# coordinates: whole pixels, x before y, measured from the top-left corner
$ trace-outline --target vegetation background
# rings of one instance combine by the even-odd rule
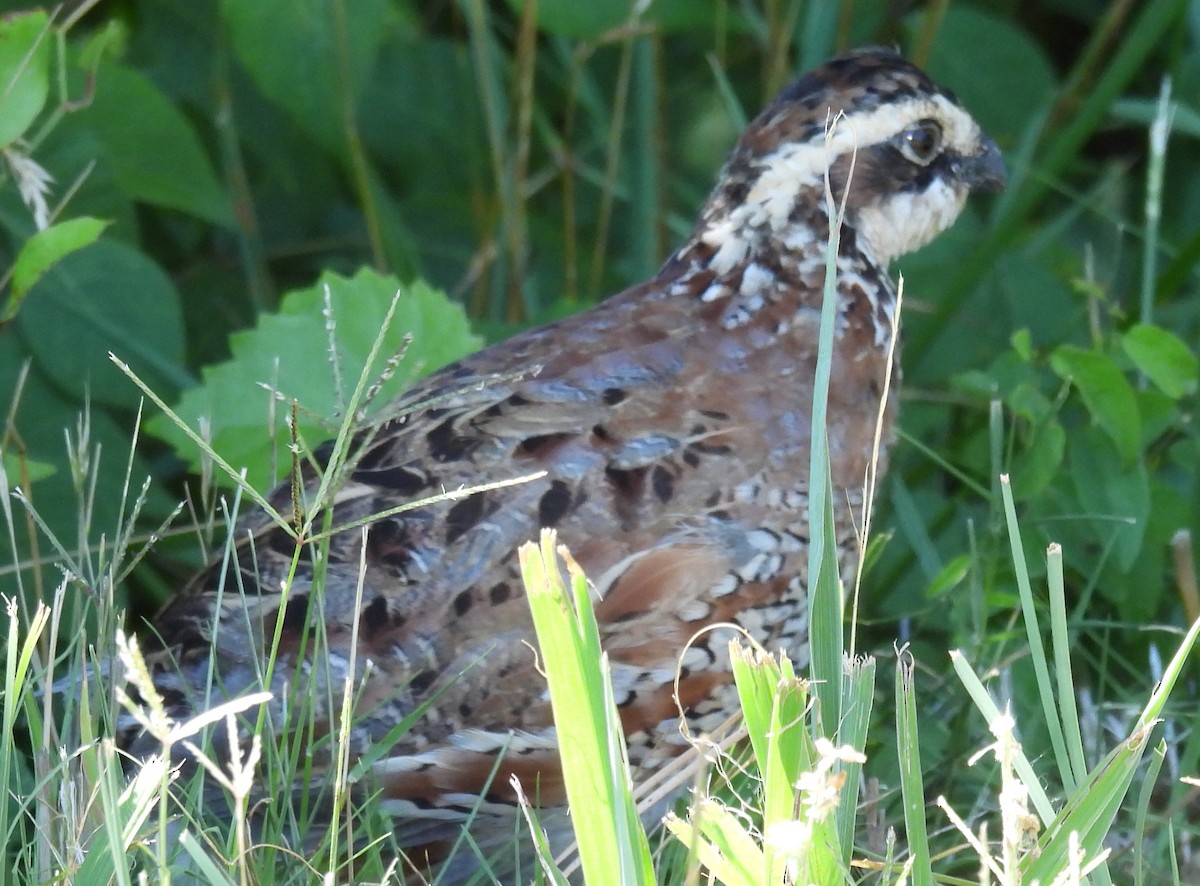
[[[1013,700],[1031,756],[1043,747],[1023,632],[1014,631],[1015,594],[998,496],[998,475],[1011,473],[1031,563],[1042,563],[1047,542],[1063,543],[1079,687],[1096,753],[1154,681],[1153,661],[1198,614],[1188,536],[1200,529],[1196,346],[1200,338],[1200,4],[1183,0],[935,0],[927,3],[682,0],[495,0],[116,0],[72,3],[0,22],[0,69],[33,89],[0,93],[0,269],[7,269],[0,321],[0,403],[8,417],[0,443],[7,480],[36,508],[6,507],[12,563],[0,563],[0,582],[26,606],[64,584],[58,564],[108,544],[125,518],[124,474],[153,480],[138,517],[142,542],[171,515],[200,459],[197,449],[150,409],[131,457],[142,394],[108,358],[112,351],[204,433],[261,488],[282,475],[285,412],[262,384],[302,401],[301,430],[312,445],[337,424],[340,389],[327,353],[321,282],[334,302],[342,374],[353,379],[396,287],[407,284],[391,347],[408,331],[413,340],[394,385],[526,326],[571,313],[650,275],[685,233],[737,132],[789,78],[846,46],[896,44],[956,93],[1006,153],[1012,182],[1001,197],[974,202],[951,232],[897,264],[906,292],[902,435],[883,489],[856,648],[890,657],[895,638],[910,642],[921,669],[923,759],[935,770],[931,792],[964,793],[982,775],[937,761],[959,761],[986,741],[968,706],[941,693],[950,648],[959,648]],[[204,556],[195,534],[174,528],[114,591],[135,616],[152,611]],[[1175,713],[1176,773],[1196,773],[1195,692]],[[61,624],[77,629],[95,585],[76,570],[63,586]],[[1190,789],[1171,779],[1162,788],[1160,823],[1196,803]],[[1173,124],[1153,151],[1152,120],[1165,94]],[[870,763],[886,782],[895,751],[881,741]],[[23,41],[34,27],[45,36],[28,56]],[[53,177],[38,191],[36,166]]]

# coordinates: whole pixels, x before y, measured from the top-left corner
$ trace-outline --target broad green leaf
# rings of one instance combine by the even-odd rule
[[[618,27],[630,20],[630,4],[624,0],[596,0],[586,3],[580,3],[573,0],[538,0],[537,16],[539,29],[567,39],[596,39],[601,35]],[[516,13],[522,11],[526,0],[508,0]]]
[[[1109,435],[1123,459],[1130,461],[1137,456],[1141,438],[1140,418],[1133,389],[1124,375],[1111,359],[1096,351],[1071,345],[1063,345],[1056,349],[1051,358],[1051,366],[1060,377],[1073,383],[1078,389],[1090,414],[1099,426]]]
[[[66,184],[75,182],[83,169],[89,172],[73,191],[61,219],[84,217],[101,219],[109,223],[104,235],[135,244],[139,235],[139,210],[135,198],[126,192],[120,181],[116,168],[105,160],[106,150],[97,132],[83,117],[83,111],[63,117],[37,149],[36,159],[57,181],[51,197],[52,202]],[[26,211],[20,228],[5,220],[5,226],[14,231],[22,241],[35,232]]]
[[[1055,403],[1043,393],[1038,382],[1034,380],[1032,372],[1027,372],[1025,378],[1012,387],[1004,398],[1005,405],[1017,416],[1039,426],[1043,422],[1057,420]]]
[[[46,462],[19,458],[15,453],[3,452],[0,456],[3,461],[3,468],[8,476],[10,485],[14,486],[23,485],[26,477],[31,484],[41,479],[54,475],[58,471],[54,465]]]
[[[490,174],[483,114],[479,104],[477,74],[472,68],[470,56],[460,43],[450,38],[425,34],[418,38],[400,40],[382,47],[375,74],[364,87],[363,104],[372,110],[359,123],[363,140],[382,168],[401,175],[419,165],[421,176],[406,176],[406,186],[415,193],[434,192],[453,207],[470,207],[471,189],[453,186],[465,179]],[[411,113],[414,106],[435,109],[459,109],[460,113]],[[396,138],[397,132],[404,132],[404,138]],[[430,145],[437,145],[437,151],[429,150]]]
[[[184,212],[226,227],[235,226],[232,204],[190,121],[145,74],[114,62],[102,64],[98,72],[95,95],[89,107],[79,113],[82,120],[95,131],[103,145],[120,187],[131,199]]]
[[[1056,417],[1050,416],[1036,423],[1031,432],[1022,436],[1011,470],[1013,494],[1018,501],[1028,500],[1041,492],[1061,475],[1061,468],[1066,450],[1067,433]]]
[[[45,103],[49,89],[49,74],[54,40],[45,11],[34,11],[0,19],[0,148],[6,147],[22,136],[40,113]]]
[[[283,414],[289,407],[279,404],[271,426],[271,395],[265,385],[300,403],[299,429],[307,443],[315,446],[330,436],[398,290],[404,290],[382,348],[385,355],[402,350],[406,334],[413,338],[392,378],[383,386],[373,405],[378,410],[417,378],[477,349],[481,341],[471,333],[463,310],[424,283],[402,285],[397,279],[364,269],[350,279],[327,271],[316,285],[284,295],[279,313],[263,315],[256,328],[234,334],[230,340],[232,359],[203,369],[203,384],[187,391],[177,406],[177,413],[195,429],[202,419],[209,424],[213,446],[233,467],[248,467],[250,484],[262,487],[276,481],[271,454],[288,440]],[[194,469],[199,469],[200,455],[182,432],[161,415],[148,421],[147,430],[172,444]],[[337,372],[329,359],[329,340],[324,313],[324,290],[328,286],[338,358]]]
[[[61,222],[36,233],[22,245],[13,267],[11,297],[3,319],[8,320],[14,316],[25,296],[47,270],[67,255],[95,242],[108,223],[97,219],[84,217]]]
[[[171,281],[156,264],[132,248],[113,240],[102,240],[68,255],[46,272],[31,290],[16,322],[39,368],[62,388],[82,400],[131,408],[137,406],[141,395],[109,361],[110,351],[125,361],[154,389],[167,396],[190,383],[190,378],[181,367],[184,355],[184,339],[178,295]]]
[[[1187,421],[1180,400],[1173,399],[1156,386],[1136,391],[1139,413],[1142,425],[1142,448],[1148,447],[1165,435],[1175,436],[1174,431]]]
[[[1137,324],[1127,331],[1121,340],[1123,349],[1139,370],[1147,376],[1164,394],[1174,399],[1197,392],[1198,358],[1183,341],[1169,331],[1153,325]]]
[[[1096,521],[1101,538],[1114,537],[1115,566],[1120,570],[1128,570],[1140,551],[1149,517],[1150,505],[1149,480],[1144,461],[1138,458],[1130,464],[1125,463],[1113,447],[1110,439],[1093,428],[1084,428],[1073,438],[1069,462],[1077,496],[1084,513]]]
[[[1033,356],[1033,351],[1032,338],[1029,329],[1023,327],[1012,334],[1010,341],[1011,345],[1014,351],[1023,361],[1028,362],[1032,360]]]
[[[361,95],[372,74],[380,43],[390,30],[389,22],[395,13],[385,0],[357,0],[339,12],[339,5],[320,0],[221,0],[221,13],[230,35],[234,53],[265,96],[289,112],[292,122],[329,150],[343,150],[347,139],[343,121],[356,113]]]
[[[959,588],[969,575],[972,564],[972,560],[969,554],[960,554],[947,562],[940,571],[930,582],[925,591],[925,598],[932,600],[942,598]]]

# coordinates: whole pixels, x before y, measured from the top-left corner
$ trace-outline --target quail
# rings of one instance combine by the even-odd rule
[[[373,776],[402,846],[453,836],[487,788],[477,826],[515,803],[509,779],[515,774],[544,807],[564,803],[552,717],[517,561],[517,548],[552,526],[594,583],[596,612],[633,765],[680,744],[680,710],[694,731],[710,728],[734,710],[726,642],[698,633],[713,623],[738,624],[767,648],[785,648],[799,666],[807,661],[806,560],[810,421],[828,242],[837,205],[845,203],[836,266],[836,311],[827,431],[838,552],[843,565],[855,549],[854,516],[863,504],[866,470],[873,456],[897,304],[888,264],[929,241],[955,221],[971,192],[1000,188],[1006,177],[1000,152],[953,95],[894,52],[871,48],[843,54],[791,82],[739,137],[687,239],[652,277],[580,314],[515,336],[436,372],[404,394],[388,421],[360,434],[331,501],[333,534],[324,559],[305,549],[292,573],[298,542],[261,512],[240,521],[231,568],[215,564],[197,576],[154,622],[166,648],[155,682],[177,716],[202,708],[211,667],[221,698],[261,688],[261,659],[283,625],[271,691],[311,680],[363,682],[351,734],[352,752],[363,755],[408,714],[439,692],[418,723],[373,764]],[[313,505],[318,477],[276,489],[271,501],[281,514]],[[326,660],[298,662],[303,635],[323,618]],[[424,505],[423,497],[532,474],[530,481]],[[881,469],[893,436],[895,408],[883,406]]]

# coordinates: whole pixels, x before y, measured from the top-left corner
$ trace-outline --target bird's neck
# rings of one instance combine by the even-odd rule
[[[667,261],[659,275],[660,288],[670,297],[697,300],[707,320],[728,329],[757,324],[775,327],[787,324],[789,316],[821,310],[831,225],[821,193],[802,194],[785,208],[742,202],[718,188],[709,199],[688,241]],[[885,341],[890,334],[894,309],[894,289],[884,267],[872,257],[851,222],[838,226],[837,287],[840,315],[872,324],[876,341]],[[853,310],[860,302],[868,310]]]

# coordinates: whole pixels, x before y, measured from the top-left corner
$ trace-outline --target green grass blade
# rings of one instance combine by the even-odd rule
[[[520,806],[530,833],[534,842],[534,847],[543,877],[553,886],[569,886],[569,882],[565,874],[556,868],[552,850],[547,839],[545,831],[540,822],[537,811],[525,795],[519,783],[515,781],[514,785]],[[534,882],[543,882],[540,879]],[[529,876],[528,871],[524,876]]]
[[[762,873],[766,863],[761,846],[746,829],[744,822],[719,802],[710,799],[698,802],[693,808],[690,819],[686,822],[672,815],[667,818],[666,825],[669,831],[686,845],[695,845],[698,858],[714,879],[726,886],[763,886]]]
[[[875,688],[876,660],[872,657],[846,659],[842,703],[843,716],[838,731],[838,744],[850,746],[860,753],[865,751]],[[837,820],[841,860],[847,867],[852,857],[858,810],[857,801],[862,774],[862,763],[842,761],[838,768],[845,778],[837,813]]]
[[[809,613],[810,674],[817,703],[813,726],[817,734],[833,737],[841,717],[840,707],[843,653],[844,600],[838,569],[832,495],[828,473],[827,469],[820,472],[820,485],[810,486]],[[823,448],[816,445],[814,433],[814,449]]]
[[[663,254],[660,220],[662,216],[661,195],[663,174],[661,148],[664,141],[661,131],[662,121],[656,43],[649,39],[636,39],[632,46],[634,75],[631,83],[630,106],[631,137],[629,141],[631,179],[629,212],[630,222],[628,235],[633,246],[631,275],[638,279],[654,277]]]
[[[810,445],[808,582],[810,671],[817,703],[814,725],[817,734],[834,736],[840,718],[843,600],[838,571],[827,433],[828,392],[831,378],[835,323],[837,312],[837,258],[840,240],[841,217],[831,227],[825,258],[825,277],[813,390]],[[826,173],[826,204],[831,207],[837,205]],[[835,121],[830,128],[830,135],[839,121]]]
[[[194,873],[202,874],[203,878],[200,882],[211,884],[221,884],[221,886],[233,886],[234,882],[214,861],[204,847],[190,832],[185,829],[179,835],[178,841],[181,848],[187,855],[195,869]]]
[[[897,667],[895,686],[897,721],[897,743],[905,827],[909,845],[909,854],[912,860],[911,881],[915,886],[933,886],[933,877],[925,811],[924,781],[922,775],[917,712],[915,699],[914,668],[911,652],[901,651]]]
[[[1039,626],[1037,610],[1024,554],[1011,486],[1006,474],[1001,479],[1001,490],[1010,543],[1032,664],[1035,672],[1042,707],[1060,777],[1068,792],[1076,786],[1077,780],[1067,749],[1060,716],[1055,701],[1055,693]]]
[[[1200,640],[1200,620],[1196,620],[1192,625],[1165,670],[1161,679],[1152,694],[1138,721],[1138,729],[1150,725],[1161,717],[1167,700],[1181,675],[1188,658]]]
[[[563,548],[556,550],[556,534],[544,529],[539,545],[527,544],[520,549],[520,561],[551,696],[566,788],[585,878],[594,883],[653,884],[654,878],[648,843],[638,821],[619,716],[604,685],[606,681],[599,636],[585,577]],[[561,576],[559,554],[563,555],[571,585],[569,597]]]
[[[1132,850],[1134,858],[1133,868],[1134,878],[1134,886],[1143,886],[1145,879],[1144,863],[1145,859],[1145,827],[1154,789],[1157,783],[1159,773],[1167,752],[1166,741],[1160,741],[1151,756],[1139,795],[1136,808]]]
[[[1095,858],[1103,851],[1105,840],[1139,765],[1152,727],[1143,727],[1137,729],[1102,761],[1086,782],[1072,794],[1067,804],[1038,842],[1039,852],[1028,856],[1022,872],[1028,882],[1038,881],[1048,883],[1068,864],[1071,833],[1077,833],[1086,858]]]
[[[796,678],[791,662],[782,654],[777,660],[760,649],[748,647],[738,640],[730,642],[730,655],[746,726],[757,761],[763,796],[763,832],[769,835],[776,824],[793,821],[796,809],[796,785],[801,773],[813,768],[816,755],[806,722],[809,694],[807,682]],[[763,882],[774,883],[782,879],[786,857],[777,854],[768,838],[761,849],[763,867],[760,876]]]
[[[1078,710],[1075,697],[1075,687],[1071,669],[1070,650],[1065,597],[1062,550],[1058,544],[1050,544],[1047,554],[1049,595],[1051,612],[1051,624],[1057,694],[1070,769],[1075,783],[1083,778],[1087,770]]]
[[[840,579],[827,433],[828,400],[838,305],[837,286],[837,260],[846,199],[852,180],[851,175],[842,194],[834,195],[827,169],[825,177],[825,199],[827,207],[840,207],[830,220],[830,233],[825,255],[825,273],[813,390],[809,484],[809,549],[808,553],[810,670],[818,703],[815,727],[819,734],[834,735],[841,720],[844,602]],[[842,121],[835,118],[828,126],[827,139],[831,137]]]
[[[215,451],[209,442],[205,440],[181,417],[126,364],[110,352],[109,357],[113,364],[131,380],[147,398],[151,400],[170,420],[248,496],[271,517],[273,521],[285,531],[294,536],[295,531],[290,522],[276,511],[262,494],[246,481],[243,472],[236,470]]]
[[[990,728],[1002,715],[980,680],[959,650],[952,650],[950,654],[954,669],[974,703],[983,715]],[[1030,798],[1042,822],[1047,825],[1054,820],[1056,812],[1040,780],[1023,751],[1018,750],[1014,764],[1017,774],[1029,790]]]

